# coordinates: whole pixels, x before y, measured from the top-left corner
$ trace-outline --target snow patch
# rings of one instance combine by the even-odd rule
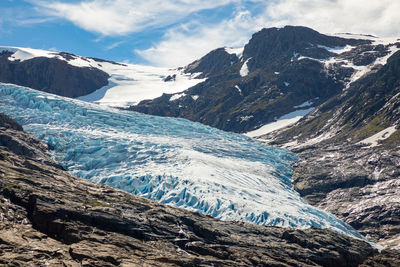
[[[179,99],[187,95],[184,93],[179,93],[181,94],[176,94],[170,97],[169,101],[171,102]]]
[[[240,70],[240,75],[243,77],[247,76],[249,74],[248,63],[251,58],[250,58],[246,60],[242,66]]]
[[[312,105],[314,103],[311,101],[307,101],[297,106],[294,106],[295,109],[300,108],[308,107]]]
[[[232,48],[226,47],[224,48],[225,50],[228,54],[232,54],[236,55],[239,60],[242,57],[244,49],[244,47],[236,48]]]
[[[303,110],[298,110],[287,114],[277,119],[277,121],[267,124],[256,130],[245,133],[246,136],[253,137],[253,138],[261,136],[274,131],[285,127],[293,124],[297,122],[306,115],[311,112],[315,108],[311,108]]]
[[[302,60],[307,59],[320,62],[323,62],[323,60],[310,57],[304,56],[301,56],[297,57],[297,59],[298,61]]]
[[[193,95],[191,96],[194,101],[196,101],[199,97],[199,95]]]
[[[347,61],[347,64],[343,65],[343,67],[346,67],[353,68],[355,71],[351,77],[350,80],[347,85],[346,88],[347,89],[349,88],[351,84],[358,80],[362,77],[368,73],[375,67],[378,65],[384,65],[386,64],[388,59],[395,53],[400,50],[397,46],[398,45],[394,45],[389,47],[389,54],[383,57],[377,58],[374,62],[369,65],[363,66],[357,66],[352,63]]]
[[[291,84],[287,82],[284,82],[284,85],[287,87]]]
[[[240,117],[240,121],[243,122],[243,121],[247,121],[254,117],[255,116],[251,115],[249,116],[244,116]]]
[[[330,52],[338,54],[341,54],[345,52],[348,52],[355,48],[355,46],[345,45],[347,46],[329,47],[321,45],[317,45],[317,47],[322,48]]]
[[[237,85],[235,85],[235,87],[242,96],[242,91],[240,87]]]
[[[359,142],[358,143],[358,144],[367,145],[366,147],[375,147],[379,145],[379,141],[382,141],[390,137],[393,133],[397,131],[396,128],[396,126],[391,126],[377,133],[372,136],[365,139]]]

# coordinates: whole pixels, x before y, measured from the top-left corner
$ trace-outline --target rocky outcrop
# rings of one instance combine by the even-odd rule
[[[10,83],[28,87],[42,91],[68,97],[77,97],[89,94],[102,87],[107,85],[109,76],[108,74],[96,68],[83,67],[79,67],[69,64],[67,60],[72,55],[65,53],[59,53],[66,60],[62,60],[57,58],[37,57],[22,61],[18,60],[12,61],[8,59],[14,52],[4,51],[0,53],[0,82],[6,83]]]
[[[223,48],[219,48],[212,51],[202,58],[188,65],[184,70],[187,73],[200,73],[198,78],[202,78],[217,75],[223,72],[234,64],[239,62],[239,58],[234,54],[230,54]]]
[[[221,129],[240,133],[249,131],[271,122],[291,112],[318,106],[332,97],[340,94],[349,82],[356,70],[351,66],[369,64],[377,59],[386,55],[390,52],[389,46],[372,44],[370,40],[348,39],[324,35],[305,27],[298,27],[288,26],[280,29],[276,28],[264,29],[254,35],[244,48],[243,55],[239,58],[234,54],[229,54],[227,49],[220,48],[211,52],[202,58],[187,66],[184,71],[192,73],[202,72],[201,77],[208,77],[206,81],[184,91],[184,96],[176,98],[168,93],[156,99],[143,101],[130,109],[144,113],[163,116],[182,117]],[[342,48],[348,46],[350,51],[335,52],[335,48]],[[306,102],[310,104],[306,107],[301,105]]]
[[[18,127],[7,127],[15,122],[0,114],[0,130],[2,135],[11,136],[23,146],[29,146],[34,149],[31,154],[22,153],[16,154],[10,146],[3,143],[0,147],[0,235],[0,264],[12,266],[25,266],[27,262],[37,266],[56,266],[60,265],[75,266],[141,266],[145,265],[168,266],[245,266],[254,265],[277,266],[356,266],[364,263],[368,266],[382,264],[398,264],[398,253],[393,251],[385,251],[381,254],[364,242],[352,239],[327,230],[315,229],[300,230],[261,226],[232,222],[224,222],[188,211],[164,205],[106,186],[94,184],[72,176],[51,161],[38,141],[24,132]]]
[[[400,70],[400,51],[388,59],[388,63],[384,66],[356,82],[343,93],[320,105],[317,109],[295,125],[263,137],[270,144],[289,147],[302,159],[296,164],[293,176],[293,182],[296,189],[308,202],[336,215],[373,240],[385,246],[399,248],[400,228],[400,203],[398,197],[400,193],[399,187],[400,167],[400,132],[398,128],[400,120],[400,101],[399,96],[400,82],[399,78]],[[381,132],[370,144],[367,138]]]
[[[295,166],[293,177],[293,183],[296,190],[311,204],[336,215],[356,229],[362,234],[384,246],[399,249],[400,227],[400,203],[398,199],[400,184],[400,149],[386,150],[382,148],[362,148],[358,146],[344,145],[333,145],[331,146],[316,146],[302,149],[297,154],[301,159]]]

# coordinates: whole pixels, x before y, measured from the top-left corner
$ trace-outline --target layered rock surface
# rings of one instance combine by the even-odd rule
[[[44,145],[21,130],[19,125],[6,116],[0,115],[1,142],[0,149],[0,213],[2,222],[0,228],[0,262],[5,265],[14,266],[25,266],[27,262],[34,265],[67,266],[133,266],[154,265],[175,266],[212,265],[223,266],[259,265],[280,266],[307,265],[340,266],[356,266],[365,262],[369,265],[390,264],[398,264],[398,254],[392,251],[385,251],[381,254],[364,242],[339,235],[331,231],[318,229],[298,230],[267,227],[231,222],[223,222],[180,209],[167,206],[114,189],[107,186],[96,185],[70,175],[48,157]]]
[[[400,85],[399,79],[400,69],[400,51],[389,58],[386,65],[356,82],[346,91],[323,104],[297,124],[280,131],[262,137],[270,144],[289,147],[301,158],[294,171],[293,182],[297,191],[312,204],[335,214],[367,236],[385,246],[400,249],[400,201],[399,197],[400,157],[400,132],[398,128],[400,117],[400,103],[399,99]]]

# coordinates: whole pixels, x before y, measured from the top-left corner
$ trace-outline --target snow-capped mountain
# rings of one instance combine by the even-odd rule
[[[205,80],[196,78],[197,74],[184,73],[182,69],[170,69],[120,63],[93,58],[87,58],[63,52],[61,53],[28,48],[12,47],[0,47],[0,82],[16,84],[59,95],[77,98],[87,101],[115,107],[125,107],[136,104],[143,100],[160,97],[164,93],[173,94],[187,89]]]
[[[241,49],[219,48],[184,68],[187,73],[203,73],[201,77],[208,77],[206,81],[176,95],[166,95],[150,101],[144,101],[138,105],[131,107],[132,110],[150,114],[181,117],[196,121],[222,129],[242,133],[248,131],[250,136],[260,135],[295,122],[315,107],[343,91],[365,74],[384,65],[389,57],[399,50],[400,42],[395,39],[382,39],[370,36],[345,34],[325,35],[308,28],[288,26],[283,28],[274,28],[264,29],[254,34],[250,41]]]
[[[17,86],[0,84],[0,110],[13,117],[23,125],[24,129],[47,143],[53,150],[53,158],[72,173],[94,182],[113,186],[163,203],[181,207],[224,220],[251,222],[256,224],[303,228],[312,226],[331,229],[351,236],[360,238],[357,232],[333,216],[309,205],[294,191],[291,182],[291,164],[296,158],[292,153],[278,148],[271,148],[242,135],[225,132],[196,123],[180,119],[156,117],[132,112],[103,107],[75,100],[68,99]]]
[[[400,236],[398,195],[399,137],[399,59],[400,41],[396,39],[383,39],[372,36],[348,34],[324,35],[308,28],[289,26],[282,28],[265,29],[255,34],[244,48],[219,48],[183,68],[172,70],[117,63],[67,54],[19,48],[3,48],[0,58],[0,77],[8,77],[4,82],[22,84],[55,94],[73,96],[83,100],[109,106],[126,107],[133,104],[129,109],[149,114],[185,118],[225,130],[244,133],[271,145],[292,149],[301,159],[295,165],[293,177],[294,189],[310,203],[336,215],[365,235],[385,246],[397,248]],[[181,206],[223,219],[230,217],[239,220],[270,224],[292,225],[293,221],[289,211],[282,222],[280,213],[263,213],[265,202],[271,196],[252,192],[249,188],[260,187],[259,179],[252,185],[242,182],[247,179],[254,180],[260,170],[270,174],[275,172],[271,165],[255,167],[264,158],[256,156],[264,149],[248,150],[254,145],[238,137],[217,147],[192,133],[160,137],[157,133],[181,127],[180,120],[171,120],[167,126],[144,127],[160,139],[147,139],[138,145],[142,149],[147,144],[153,144],[158,153],[172,153],[164,157],[183,160],[185,168],[172,162],[162,162],[161,174],[147,162],[148,155],[139,163],[152,173],[148,176],[141,174],[143,181],[139,183],[128,183],[120,174],[131,170],[129,165],[120,166],[119,157],[113,158],[94,142],[77,149],[52,137],[56,131],[50,127],[41,137],[55,148],[54,156],[67,166],[69,161],[76,174],[86,178],[109,176],[108,170],[118,166],[120,173],[112,173],[113,179],[99,180],[151,198]],[[209,182],[218,173],[221,184],[233,185],[223,195],[206,187],[198,187],[209,201],[211,195],[219,195],[223,200],[236,202],[232,207],[223,206],[217,201],[207,202],[197,198],[192,204],[193,192],[179,191],[179,186],[171,176],[167,184],[159,184],[158,180],[172,169],[184,177],[193,190],[193,173],[186,166],[206,175]],[[51,96],[39,95],[31,99],[18,95],[14,104],[20,108],[33,107],[46,113],[53,110]],[[106,122],[114,130],[96,129],[113,140],[107,144],[116,145],[115,133],[121,134],[130,144],[140,129],[134,128],[135,133],[126,137],[110,117],[101,107],[96,120]],[[36,117],[26,121],[28,115],[19,113],[19,119],[38,134],[49,121],[42,121],[36,126]],[[48,69],[72,71],[73,79],[47,78],[66,76],[54,75]],[[82,131],[81,126],[74,124],[71,113],[62,111],[60,117],[66,115],[68,121],[59,120]],[[86,150],[100,153],[101,157],[89,163],[85,157]],[[171,151],[161,142],[166,138],[171,139],[178,150]],[[74,84],[86,80],[85,91],[71,89]],[[230,155],[226,147],[243,149],[244,154]],[[238,176],[238,184],[245,185],[245,193],[229,179]],[[165,194],[165,188],[178,188],[172,195]],[[37,73],[45,83],[35,87]],[[70,141],[77,135],[61,132]],[[184,140],[189,141],[190,149],[186,147],[180,135],[185,135]],[[231,160],[225,161],[218,156],[220,152]],[[103,171],[90,173],[91,168],[98,167]],[[313,225],[303,220],[295,225]],[[109,166],[103,157],[116,163]],[[26,75],[31,67],[36,75]],[[97,140],[93,128],[88,133]],[[197,142],[202,144],[188,154]],[[117,155],[123,151],[116,148],[113,153]],[[244,167],[230,168],[233,163]],[[209,146],[219,151],[209,150],[203,146]],[[74,116],[88,116],[77,112]],[[257,204],[249,204],[255,197]],[[43,103],[32,99],[43,98]],[[248,212],[257,209],[257,215]],[[134,124],[128,118],[127,125]],[[232,200],[229,196],[240,195]],[[14,75],[16,80],[7,80]],[[82,143],[87,141],[82,134]],[[242,210],[237,207],[242,202]],[[20,76],[12,74],[25,73]]]
[[[130,109],[152,114],[183,117],[227,130],[241,132],[253,137],[261,136],[260,140],[272,145],[289,148],[301,158],[294,170],[293,182],[296,190],[311,203],[338,216],[366,235],[385,246],[399,248],[400,220],[398,195],[399,137],[399,58],[400,42],[397,38],[383,39],[366,35],[340,34],[329,36],[320,34],[307,27],[289,27],[265,29],[255,34],[243,50],[218,49],[188,66],[185,71],[202,71],[208,79],[204,82],[177,95],[167,95],[151,101],[145,101]],[[224,63],[215,64],[220,57]]]

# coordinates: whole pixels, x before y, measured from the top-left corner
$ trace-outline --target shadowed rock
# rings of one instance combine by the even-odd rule
[[[14,53],[5,51],[0,54],[0,82],[6,83],[10,83],[28,87],[42,91],[68,97],[77,97],[89,94],[102,87],[107,85],[109,76],[108,74],[96,68],[82,67],[77,67],[69,64],[66,61],[55,58],[38,57],[22,61],[17,60],[13,62],[7,59]],[[65,53],[59,54],[66,59],[70,59],[72,55]]]

